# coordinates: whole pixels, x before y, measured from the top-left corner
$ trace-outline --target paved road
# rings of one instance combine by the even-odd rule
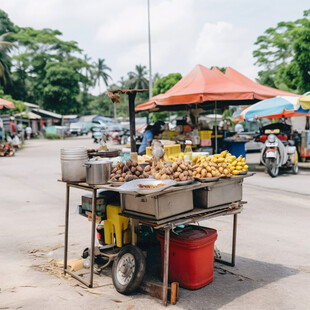
[[[139,294],[132,296],[124,296],[117,293],[113,287],[108,269],[104,275],[95,279],[97,287],[91,292],[78,285],[75,280],[60,278],[54,275],[55,270],[50,270],[47,262],[52,259],[62,260],[63,251],[64,193],[64,184],[56,182],[60,177],[60,163],[59,156],[60,148],[64,146],[93,146],[91,139],[86,137],[60,141],[35,140],[27,142],[26,147],[12,158],[0,158],[0,199],[1,203],[0,228],[0,309],[90,309],[127,309],[132,305],[136,309],[158,309],[162,308],[158,300]],[[236,268],[230,268],[215,264],[214,281],[209,285],[197,291],[180,290],[180,299],[173,309],[310,309],[310,244],[309,240],[310,230],[309,220],[310,216],[310,190],[309,186],[310,176],[309,171],[301,171],[299,175],[284,174],[274,179],[261,172],[246,180],[244,186],[244,199],[248,202],[238,220],[237,255]],[[75,258],[80,256],[82,250],[88,246],[90,224],[73,212],[80,199],[80,192],[73,189],[70,230],[70,257]],[[221,217],[201,224],[218,229],[218,239],[216,244],[225,258],[230,251],[231,243],[231,217]]]

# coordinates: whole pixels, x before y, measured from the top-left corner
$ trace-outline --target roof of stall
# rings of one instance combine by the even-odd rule
[[[225,75],[217,69],[211,70],[201,65],[197,65],[191,71],[170,89],[166,93],[158,95],[141,104],[136,107],[136,112],[145,111],[176,110],[185,109],[198,106],[204,108],[213,108],[215,102],[227,105],[246,105],[256,103],[257,101],[285,94],[292,95],[291,93],[281,91],[257,84],[241,74],[237,80],[237,74],[232,77],[232,74]],[[239,81],[241,77],[245,78],[247,83]],[[230,68],[229,71],[234,70]],[[235,69],[234,72],[238,73]]]

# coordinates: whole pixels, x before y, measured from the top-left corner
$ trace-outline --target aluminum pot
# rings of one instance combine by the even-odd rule
[[[85,182],[86,178],[86,170],[84,166],[83,168],[83,163],[88,160],[87,149],[79,147],[74,147],[72,148],[65,148],[61,149],[60,158],[61,158],[61,162],[62,180],[66,182]]]
[[[90,184],[91,185],[95,185],[106,184],[110,178],[110,176],[112,168],[112,161],[88,161],[83,164],[86,168],[86,183]]]

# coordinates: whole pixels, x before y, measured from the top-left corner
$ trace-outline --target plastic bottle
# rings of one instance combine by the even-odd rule
[[[191,148],[192,142],[190,140],[186,140],[186,146],[184,152],[184,160],[187,161],[191,161],[192,159],[192,146]]]

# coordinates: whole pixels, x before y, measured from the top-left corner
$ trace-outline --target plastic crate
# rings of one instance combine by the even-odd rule
[[[199,131],[198,133],[201,140],[207,139],[211,139],[212,133],[212,131],[210,130],[206,131]]]
[[[177,157],[181,152],[181,145],[179,144],[176,144],[172,145],[164,146],[165,153],[166,157],[172,156]],[[146,155],[151,156],[151,147],[146,147]]]

